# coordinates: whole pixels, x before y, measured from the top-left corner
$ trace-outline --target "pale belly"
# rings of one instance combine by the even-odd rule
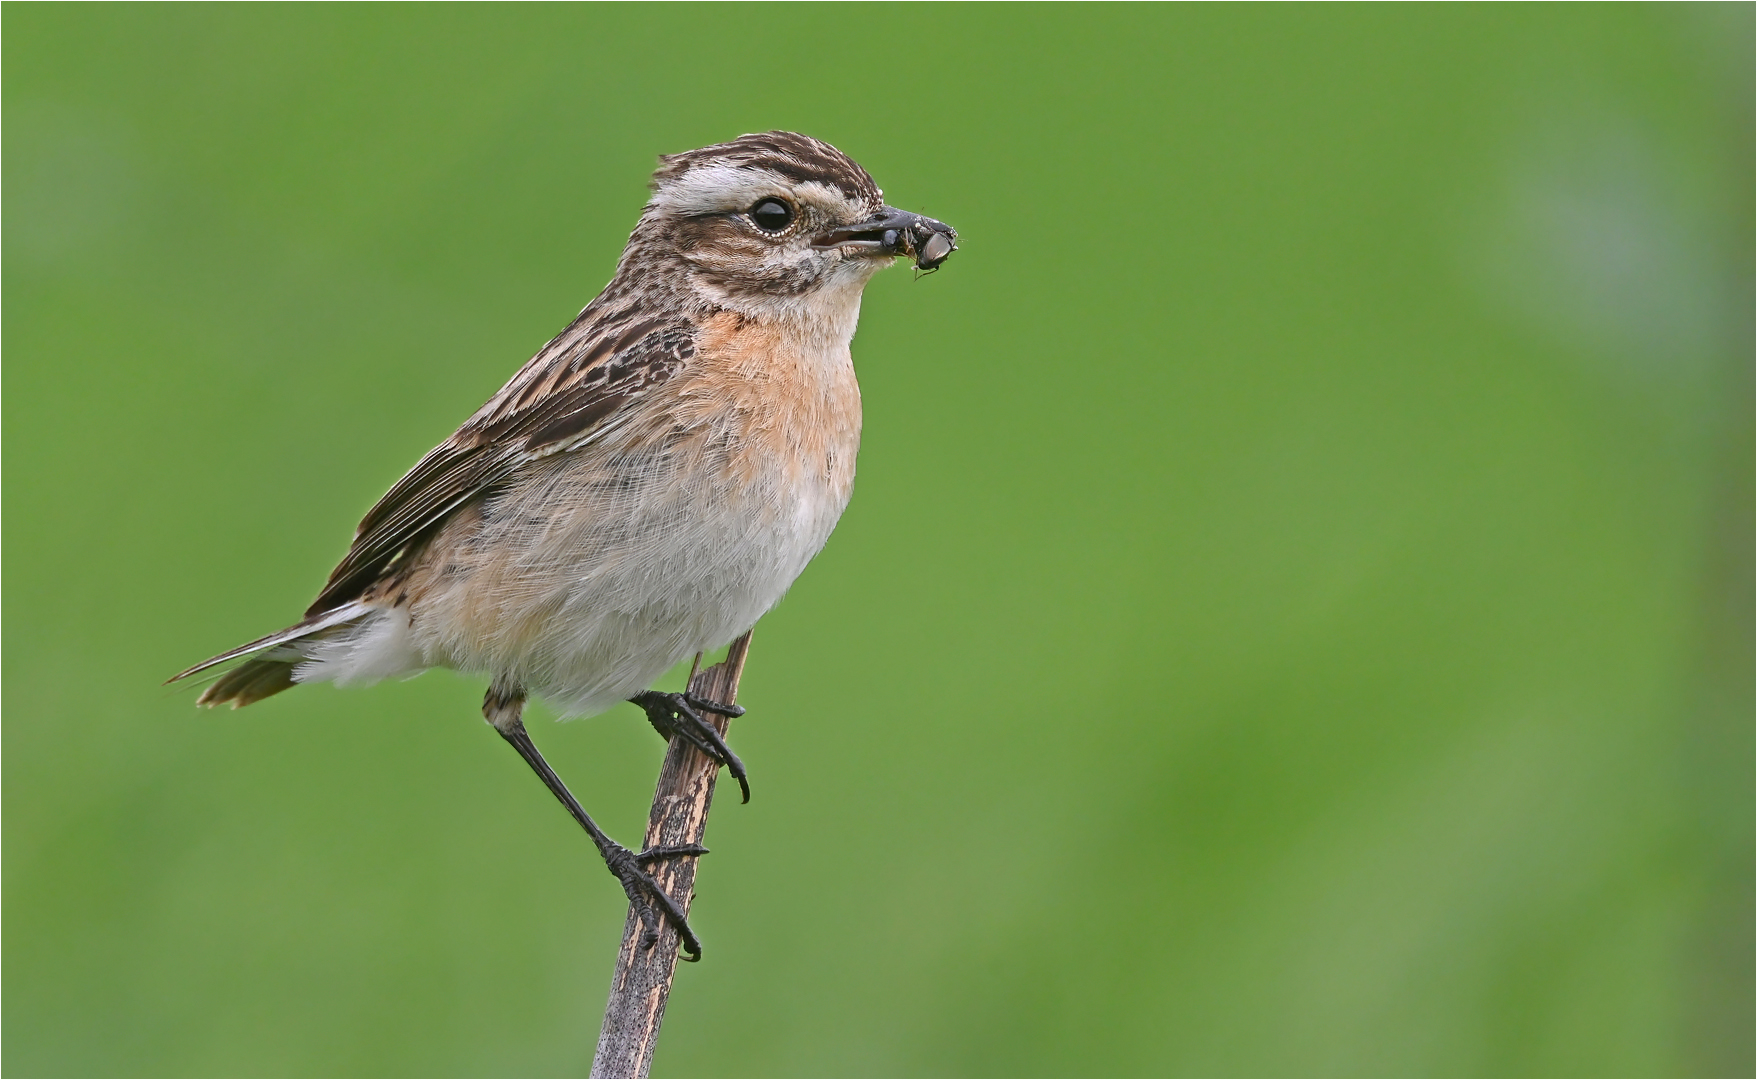
[[[646,688],[676,663],[733,640],[774,606],[824,544],[846,505],[851,484],[836,484],[819,469],[804,477],[781,461],[742,476],[685,453],[624,460],[611,472],[559,459],[487,505],[477,528],[438,566],[432,590],[411,608],[411,643],[427,665],[507,676],[570,716],[598,712]]]

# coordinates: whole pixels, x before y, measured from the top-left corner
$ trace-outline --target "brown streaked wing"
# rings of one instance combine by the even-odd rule
[[[407,550],[427,539],[453,512],[493,487],[522,463],[580,442],[628,401],[677,374],[694,354],[694,328],[688,324],[607,318],[579,340],[565,344],[560,338],[524,368],[456,433],[422,458],[362,519],[351,546],[306,614],[308,619],[357,598]]]

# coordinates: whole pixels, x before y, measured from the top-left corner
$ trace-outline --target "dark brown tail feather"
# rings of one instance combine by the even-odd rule
[[[231,702],[234,708],[245,706],[288,689],[294,685],[293,673],[296,662],[254,658],[226,672],[207,688],[197,700],[197,705],[210,706]]]

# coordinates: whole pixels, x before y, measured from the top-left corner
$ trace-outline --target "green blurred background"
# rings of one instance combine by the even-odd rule
[[[200,713],[164,676],[298,615],[372,501],[596,293],[636,217],[655,156],[778,126],[826,137],[867,165],[896,204],[954,222],[965,249],[929,280],[896,269],[873,283],[855,349],[868,411],[857,498],[827,549],[758,632],[733,741],[753,768],[754,802],[716,808],[695,912],[707,959],[679,972],[656,1075],[1751,1074],[1751,7],[10,6],[5,7],[5,1069],[12,1075],[571,1075],[589,1064],[625,904],[585,840],[478,715],[481,681],[441,673],[361,692],[309,687],[241,712]],[[534,734],[585,803],[622,840],[639,837],[662,747],[633,708]]]

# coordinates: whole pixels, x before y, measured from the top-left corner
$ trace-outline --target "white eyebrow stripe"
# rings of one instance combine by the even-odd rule
[[[712,213],[745,208],[764,196],[778,196],[789,194],[789,186],[783,177],[770,171],[720,164],[710,164],[695,168],[662,186],[654,195],[650,203],[654,208],[670,214],[685,215]]]
[[[765,169],[716,163],[698,167],[663,185],[654,195],[648,206],[667,214],[690,215],[744,210],[765,196],[781,196],[818,205],[834,214],[859,214],[860,209],[835,187],[816,181],[794,183],[777,173]]]

